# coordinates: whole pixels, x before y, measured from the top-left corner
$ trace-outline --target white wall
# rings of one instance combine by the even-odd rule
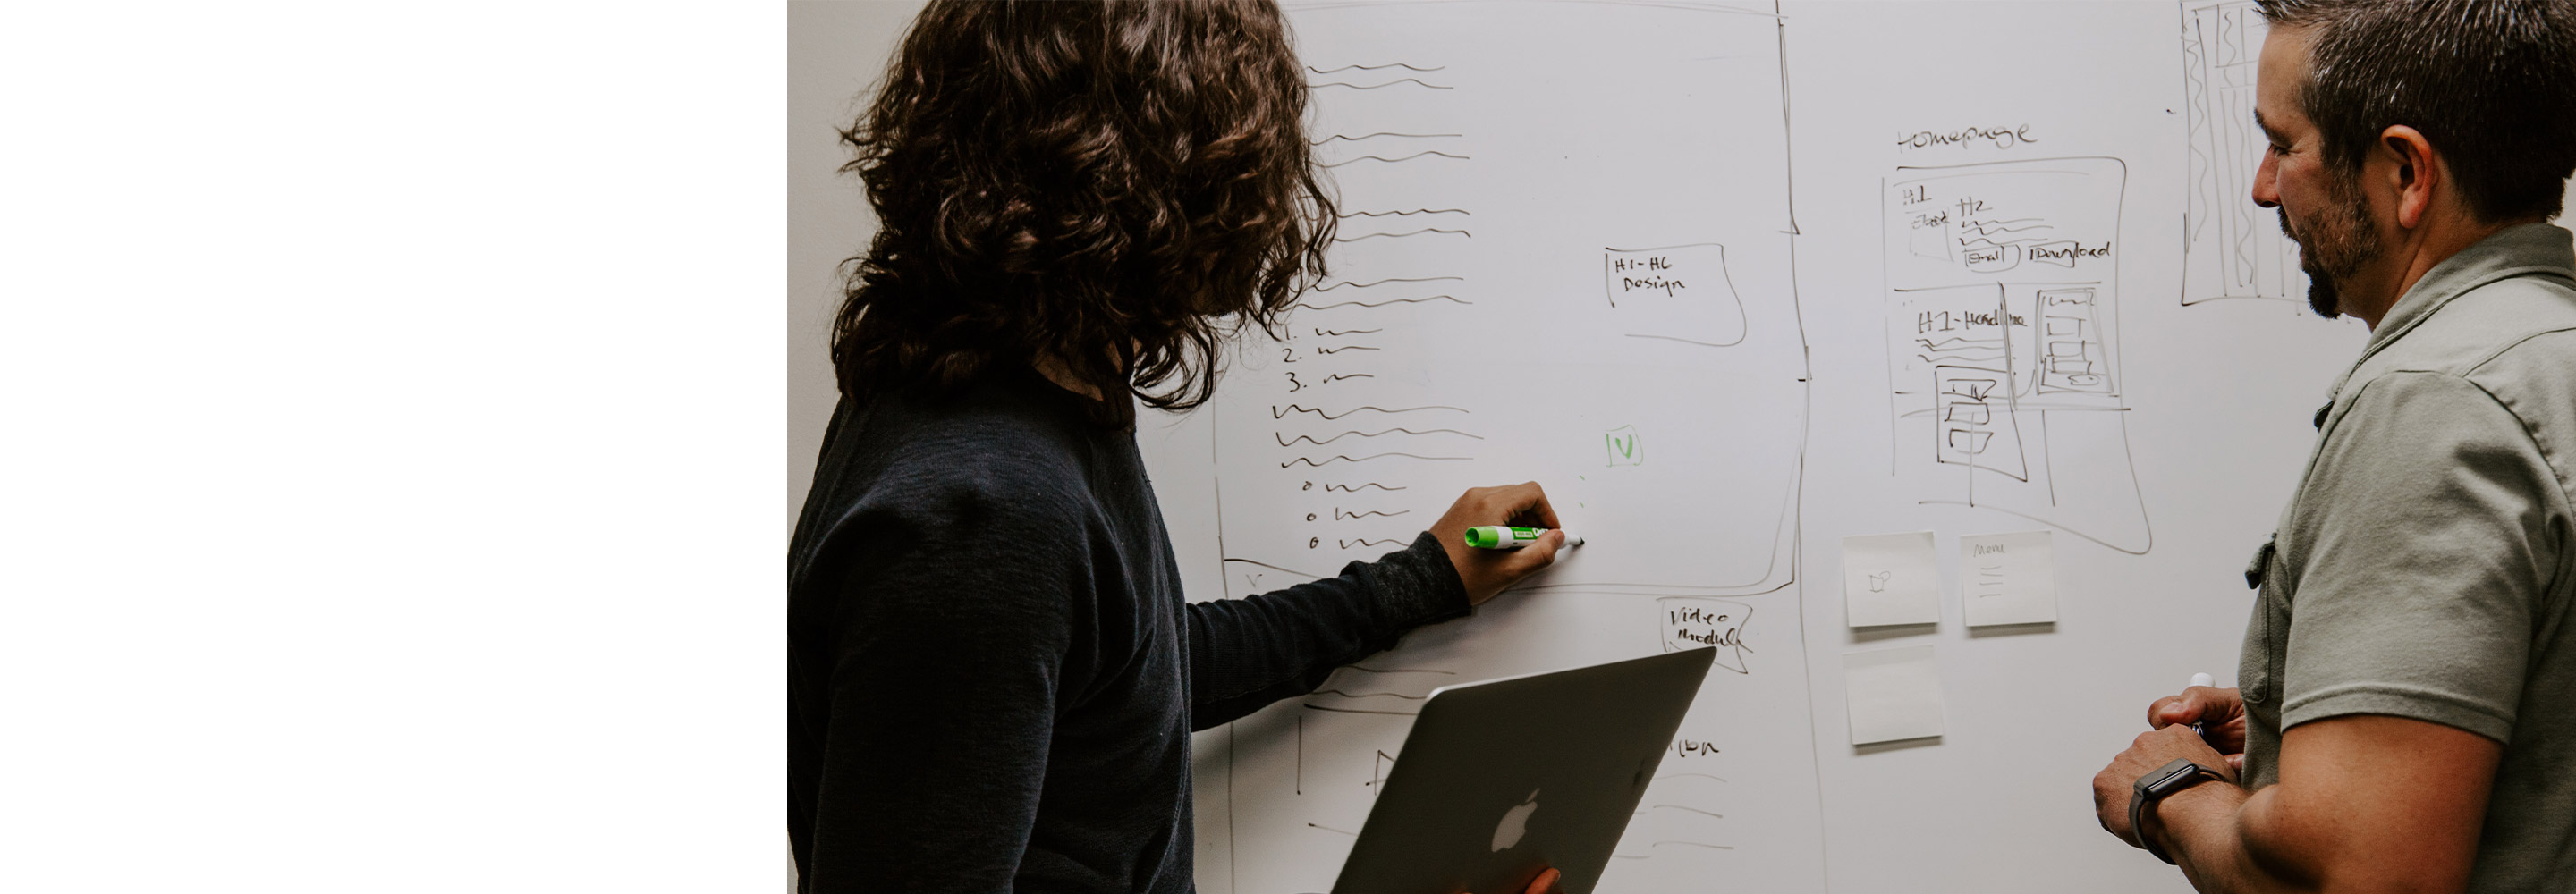
[[[875,84],[906,26],[924,5],[916,0],[798,0],[789,4],[788,25],[788,333],[788,440],[787,523],[791,528],[811,482],[816,454],[837,397],[828,350],[830,320],[841,299],[839,262],[862,252],[876,228],[856,178],[837,173],[848,158],[837,131],[854,121],[865,93]]]

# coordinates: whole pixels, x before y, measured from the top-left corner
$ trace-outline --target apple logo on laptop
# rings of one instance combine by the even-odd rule
[[[1525,836],[1527,821],[1537,808],[1535,799],[1540,790],[1534,789],[1524,802],[1507,810],[1494,831],[1490,850],[1498,852],[1514,846]]]

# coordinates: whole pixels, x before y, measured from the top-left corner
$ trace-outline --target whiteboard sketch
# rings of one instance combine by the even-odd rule
[[[1716,644],[1727,671],[1705,684],[1602,881],[1606,891],[1699,891],[1713,878],[1757,878],[1791,889],[1821,889],[1823,852],[1794,562],[1808,377],[1794,281],[1779,17],[1709,4],[1507,5],[1293,3],[1288,6],[1314,93],[1310,138],[1342,206],[1328,276],[1299,300],[1279,338],[1246,338],[1211,404],[1219,542],[1227,590],[1238,597],[1300,582],[1406,545],[1465,487],[1536,478],[1585,545],[1469,622],[1417,631],[1398,649],[1336,672],[1319,690],[1236,722],[1230,730],[1226,779],[1233,893],[1287,894],[1328,889],[1425,698],[1439,686]]]
[[[1983,507],[2047,524],[2124,552],[2145,553],[2152,541],[2129,451],[2117,342],[2119,215],[2127,169],[2117,158],[2088,157],[1900,169],[1884,186],[1891,417],[1896,443],[1892,473],[1922,502]]]
[[[2187,305],[2227,298],[2302,300],[2306,287],[2296,247],[2280,230],[2276,218],[2250,202],[2251,182],[2269,141],[2253,123],[2255,76],[2268,25],[2250,2],[2188,5],[2182,23],[2188,156],[2185,226],[2185,275],[2182,302]]]

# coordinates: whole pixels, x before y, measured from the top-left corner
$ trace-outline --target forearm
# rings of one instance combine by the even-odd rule
[[[1248,714],[1274,701],[1311,692],[1337,667],[1392,646],[1397,637],[1421,624],[1459,616],[1469,610],[1464,594],[1439,545],[1426,537],[1373,563],[1351,563],[1340,575],[1253,597],[1190,604],[1192,729],[1204,729]]]
[[[2155,819],[2142,834],[2152,834],[2201,894],[2242,894],[2322,891],[2314,874],[2305,870],[2312,862],[2300,858],[2276,826],[2278,786],[2250,794],[2236,785],[2212,782],[2176,793],[2154,806]]]

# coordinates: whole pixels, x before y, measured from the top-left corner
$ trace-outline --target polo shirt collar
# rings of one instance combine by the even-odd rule
[[[2336,382],[2330,394],[2339,396],[2347,379],[2375,354],[2399,340],[2459,295],[2497,280],[2536,273],[2569,277],[2576,272],[2576,234],[2547,222],[2508,226],[2434,265],[2390,308],[2353,364]]]

